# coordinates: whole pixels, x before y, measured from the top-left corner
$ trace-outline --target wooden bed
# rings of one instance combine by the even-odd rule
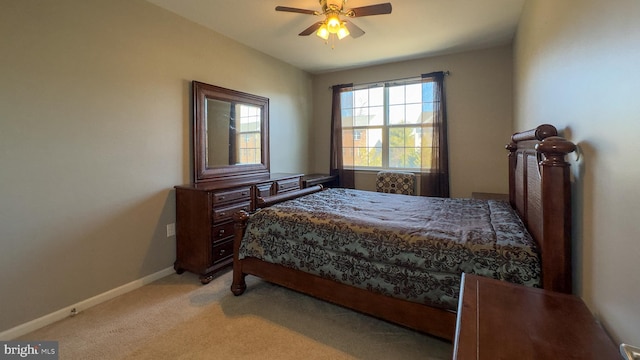
[[[571,202],[569,166],[565,159],[566,155],[576,149],[574,144],[558,136],[555,127],[545,124],[528,131],[514,134],[506,148],[509,152],[509,200],[537,245],[540,257],[541,283],[543,288],[567,293],[571,293]],[[448,340],[454,339],[457,314],[453,311],[372,292],[280,265],[266,262],[252,257],[239,259],[238,254],[250,214],[244,212],[236,213],[232,293],[239,296],[246,290],[245,275],[252,275],[260,277],[267,281],[373,316]],[[263,207],[322,190],[321,185],[295,192],[262,199],[259,206]]]

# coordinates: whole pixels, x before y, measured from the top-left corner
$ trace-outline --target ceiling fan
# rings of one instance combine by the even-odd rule
[[[342,39],[347,36],[358,38],[366,33],[356,25],[349,21],[341,19],[341,15],[348,18],[387,14],[391,14],[392,8],[391,3],[384,3],[348,9],[343,8],[348,0],[319,0],[322,10],[318,11],[310,10],[281,6],[277,6],[274,10],[278,11],[298,13],[319,16],[325,16],[324,20],[317,22],[301,32],[298,36],[307,36],[313,33],[327,41],[331,35],[335,35],[338,39]]]

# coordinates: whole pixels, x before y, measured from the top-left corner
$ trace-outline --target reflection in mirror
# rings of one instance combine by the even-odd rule
[[[269,171],[268,134],[269,100],[263,97],[193,81],[194,113],[193,136],[194,182],[199,182],[247,177],[252,177],[268,175]]]
[[[207,120],[205,124],[207,137],[206,141],[207,147],[206,168],[212,168],[228,165],[255,164],[261,164],[261,108],[253,105],[222,101],[214,99],[207,99],[205,111]],[[228,132],[228,142],[220,141]]]

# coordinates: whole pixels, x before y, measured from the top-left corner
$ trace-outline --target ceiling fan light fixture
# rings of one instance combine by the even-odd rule
[[[335,34],[340,30],[342,23],[337,13],[332,13],[328,15],[327,16],[326,21],[326,25],[329,32]]]
[[[350,33],[346,26],[344,22],[342,22],[338,31],[337,34],[338,39],[341,40],[350,34]]]
[[[330,33],[328,29],[326,24],[322,24],[318,30],[317,29],[316,35],[324,40],[327,40],[329,37]]]
[[[355,39],[365,34],[365,32],[352,22],[343,21],[340,17],[355,18],[386,14],[390,14],[392,10],[391,2],[362,6],[349,9],[345,9],[345,5],[348,0],[318,0],[321,6],[321,11],[317,11],[284,6],[276,6],[275,10],[278,11],[295,13],[325,17],[324,19],[313,24],[298,34],[300,36],[307,36],[314,33],[328,43],[330,39],[333,47],[333,41],[336,37],[340,40],[348,36],[350,36]]]

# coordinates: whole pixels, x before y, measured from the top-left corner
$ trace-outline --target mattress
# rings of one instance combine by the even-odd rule
[[[349,189],[329,189],[264,208],[251,215],[239,252],[239,259],[250,257],[296,269],[325,278],[382,294],[455,311],[457,305],[461,273],[466,272],[534,287],[540,287],[540,261],[536,245],[516,213],[506,201],[420,197]]]

